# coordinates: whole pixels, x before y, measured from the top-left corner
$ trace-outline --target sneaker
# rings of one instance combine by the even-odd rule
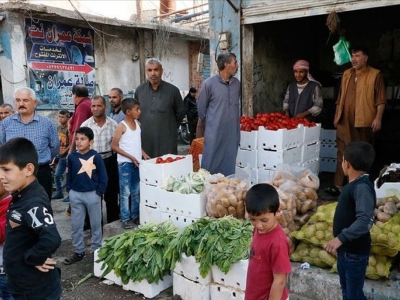
[[[76,253],[76,252],[70,257],[65,259],[63,262],[65,265],[70,265],[80,261],[84,258],[85,254],[85,252],[80,253]]]
[[[63,198],[62,202],[70,202],[69,196],[67,196]]]
[[[52,195],[51,199],[60,199],[64,197],[62,193],[63,192],[56,192],[56,193]]]
[[[127,221],[123,222],[122,223],[122,228],[125,229],[132,229],[134,226],[131,222]]]
[[[140,221],[139,217],[137,217],[133,219],[132,222],[132,223],[136,225],[140,225]]]

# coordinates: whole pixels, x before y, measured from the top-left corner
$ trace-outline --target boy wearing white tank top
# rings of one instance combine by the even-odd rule
[[[126,229],[130,229],[139,224],[139,205],[140,201],[139,196],[139,165],[142,159],[149,159],[150,157],[142,150],[141,141],[141,133],[140,124],[138,120],[140,116],[140,104],[135,98],[127,98],[122,101],[121,108],[125,116],[125,120],[120,122],[116,129],[112,143],[112,148],[117,154],[119,176],[120,196],[120,212],[122,224],[122,228]],[[129,202],[130,195],[130,204]]]

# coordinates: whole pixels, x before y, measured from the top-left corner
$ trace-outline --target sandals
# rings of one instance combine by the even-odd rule
[[[341,192],[340,191],[335,185],[332,185],[324,189],[324,192],[330,195],[335,196],[339,196]]]
[[[84,258],[85,254],[84,252],[79,254],[75,252],[71,257],[67,258],[63,261],[63,264],[68,265],[70,265],[80,261]]]

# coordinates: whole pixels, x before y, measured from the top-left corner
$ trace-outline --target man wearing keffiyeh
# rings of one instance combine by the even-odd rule
[[[290,84],[287,89],[283,103],[283,110],[288,117],[308,118],[312,122],[318,114],[319,115],[323,106],[323,101],[321,91],[321,84],[313,78],[309,72],[309,63],[304,60],[298,60],[293,67],[295,81]]]

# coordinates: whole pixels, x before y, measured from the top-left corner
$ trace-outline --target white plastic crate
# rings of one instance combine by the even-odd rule
[[[272,180],[275,172],[275,170],[263,169],[259,168],[257,169],[258,177],[258,183],[265,183]]]
[[[160,191],[160,187],[143,183],[144,182],[140,182],[140,203],[143,204],[154,207],[158,207],[159,205],[159,201],[160,197],[159,193]]]
[[[331,143],[336,144],[336,130],[333,130],[321,129],[320,140],[323,143]]]
[[[168,157],[176,158],[174,157],[185,157],[185,158],[174,162],[161,164],[156,164],[156,158],[151,159],[142,161],[139,166],[140,176],[140,180],[144,183],[156,186],[160,186],[164,177],[171,175],[176,177],[181,178],[189,173],[193,171],[192,155],[185,155],[187,156],[179,155],[168,154],[161,157],[164,159]]]
[[[236,166],[241,167],[243,168],[248,166],[251,168],[255,168],[257,165],[257,150],[244,150],[239,148],[238,151],[236,159]]]
[[[210,293],[210,289],[209,285],[206,285],[195,282],[186,278],[181,275],[177,274],[174,271],[173,276],[173,294],[180,296],[182,300],[211,300]]]
[[[312,144],[304,144],[302,147],[301,162],[305,162],[318,159],[320,156],[320,149],[321,145],[320,142],[316,142]]]
[[[250,167],[243,168],[236,166],[235,169],[235,173],[234,177],[241,180],[246,180],[250,181],[250,184],[253,185],[258,183],[258,172],[257,168],[248,168]]]
[[[297,128],[289,130],[285,129],[280,129],[276,131],[271,130],[267,130],[261,126],[259,127],[258,138],[258,144],[257,149],[265,149],[277,151],[281,151],[300,146],[303,142],[304,127],[300,124]]]
[[[240,149],[249,150],[256,150],[257,148],[257,143],[258,131],[253,131],[249,132],[245,131],[240,131],[240,138],[239,147]]]
[[[211,270],[213,281],[222,285],[243,291],[245,291],[246,287],[247,272],[248,266],[248,260],[242,260],[230,266],[232,267],[226,275],[215,265],[211,266]]]
[[[320,157],[333,158],[337,158],[337,149],[336,144],[332,143],[323,143],[325,142],[321,143],[320,153]]]
[[[301,158],[302,150],[301,146],[296,148],[288,149],[289,150],[278,151],[262,150],[258,150],[257,163],[257,168],[270,169],[275,169],[278,164],[292,164],[301,163]]]
[[[143,294],[145,297],[149,298],[153,298],[159,294],[159,293],[168,288],[172,286],[173,281],[173,277],[170,275],[166,275],[168,276],[164,276],[163,280],[159,281],[157,284],[153,283],[151,284],[146,281],[148,280],[143,280],[139,282],[135,282],[131,280],[127,284],[123,284],[122,287],[125,290],[133,291],[137,293]]]
[[[318,157],[316,160],[305,162],[300,165],[302,166],[309,169],[316,175],[319,173],[320,164],[320,160]]]
[[[319,167],[320,172],[330,172],[334,173],[336,170],[337,163],[337,159],[335,158],[327,158],[324,157],[320,158],[320,169]]]
[[[226,286],[214,283],[210,283],[210,290],[211,300],[244,300],[245,298],[245,292],[232,288],[226,287]]]
[[[400,198],[400,182],[387,182],[382,184],[380,188],[377,187],[377,185],[378,179],[376,179],[374,183],[376,193],[376,197],[379,198],[384,198],[391,197],[396,196],[394,197]]]
[[[161,219],[161,211],[159,207],[153,207],[140,203],[139,214],[140,212],[140,224],[143,225],[151,223],[158,223],[162,222]]]
[[[170,192],[165,190],[161,190],[160,193],[161,198],[160,203],[160,208],[162,212],[170,213],[194,218],[199,218],[207,215],[206,211],[206,207],[207,197],[203,194],[183,194],[175,192]]]
[[[176,265],[173,271],[178,274],[183,276],[188,279],[192,281],[197,282],[204,285],[208,285],[211,281],[212,280],[211,273],[211,269],[205,278],[203,278],[200,274],[199,270],[200,264],[196,262],[195,257],[193,256],[186,256],[183,252],[181,255],[181,261],[176,263]]]
[[[94,253],[94,266],[93,270],[94,276],[99,277],[101,276],[104,270],[101,270],[101,268],[103,264],[103,262],[101,262],[97,263],[96,261],[98,258],[98,253],[99,249],[96,249]],[[111,271],[102,278],[109,280],[113,282],[117,285],[122,286],[122,281],[120,277],[116,275],[114,271],[113,270]]]
[[[320,140],[321,124],[317,123],[316,126],[310,127],[305,127],[304,125],[303,138],[303,143],[305,144],[309,144],[317,142]]]
[[[182,230],[192,223],[198,220],[200,218],[195,218],[183,216],[175,214],[163,212],[161,212],[161,217],[162,221],[166,221],[171,220],[172,223],[180,230]]]

